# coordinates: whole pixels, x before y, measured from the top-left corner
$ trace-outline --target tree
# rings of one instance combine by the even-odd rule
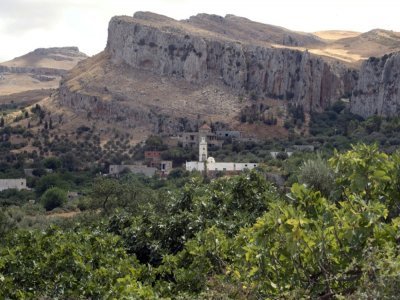
[[[300,168],[299,181],[305,184],[315,190],[321,192],[324,196],[328,197],[333,190],[334,186],[334,176],[333,172],[329,167],[326,161],[322,159],[318,154],[316,159],[310,159],[304,162]]]
[[[48,174],[46,175],[41,177],[38,181],[35,188],[35,191],[38,196],[40,196],[47,190],[52,187],[57,187],[66,190],[69,188],[69,183],[62,179],[59,174]]]
[[[61,166],[61,160],[55,157],[51,157],[47,158],[43,161],[43,165],[47,168],[54,170],[59,169]]]
[[[67,199],[67,192],[57,187],[53,187],[49,189],[41,196],[41,201],[44,207],[47,211],[53,210],[54,208],[62,206],[66,201]]]
[[[92,203],[93,208],[102,208],[104,213],[109,213],[113,207],[118,206],[117,204],[121,198],[122,192],[120,183],[115,179],[114,179],[100,177],[95,180],[93,184],[91,193]]]

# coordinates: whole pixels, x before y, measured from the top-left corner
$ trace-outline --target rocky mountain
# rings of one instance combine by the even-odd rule
[[[0,63],[0,95],[8,95],[14,93],[24,92],[30,90],[58,88],[59,83],[62,75],[75,66],[80,61],[87,58],[87,54],[81,53],[77,47],[62,47],[60,48],[40,48],[33,51],[20,57],[15,58],[11,61]]]
[[[168,19],[142,19],[138,16],[134,18],[120,17],[113,18],[110,23],[107,49],[113,61],[122,61],[135,68],[149,70],[158,75],[181,77],[190,82],[203,82],[220,79],[223,83],[239,92],[250,91],[260,97],[269,97],[295,101],[302,104],[311,110],[323,108],[327,106],[349,92],[350,85],[344,83],[351,81],[348,69],[338,62],[331,63],[309,53],[290,49],[279,49],[254,45],[243,41],[233,41],[220,36],[205,36],[202,32],[198,33],[197,28]],[[181,30],[177,33],[170,30],[173,25]]]
[[[174,134],[179,131],[194,129],[201,119],[228,125],[232,128],[240,127],[238,116],[242,109],[250,105],[264,105],[263,100],[276,99],[284,107],[291,103],[301,107],[307,112],[320,111],[338,100],[351,97],[351,110],[366,117],[372,114],[393,115],[397,96],[397,54],[387,55],[380,59],[369,59],[360,67],[353,62],[365,55],[359,48],[372,42],[386,46],[382,51],[397,49],[396,34],[391,35],[372,39],[370,33],[358,35],[354,33],[343,38],[327,40],[315,35],[295,32],[282,28],[258,23],[242,18],[230,15],[223,17],[201,14],[187,20],[179,21],[152,13],[138,12],[133,17],[121,16],[112,18],[109,24],[107,46],[102,53],[81,62],[67,74],[60,84],[58,96],[53,100],[64,107],[95,120],[111,123],[140,132]],[[351,56],[345,49],[352,40],[357,42],[357,47],[352,48]],[[336,48],[330,52],[328,48],[333,42]]]
[[[216,29],[201,28],[199,18],[205,18],[204,14],[188,21],[177,21],[170,18],[150,13],[137,13],[132,17],[122,16],[112,18],[109,25],[107,46],[103,53],[80,63],[66,75],[60,86],[58,102],[78,113],[89,114],[92,118],[117,122],[122,126],[156,132],[172,133],[194,127],[200,119],[228,124],[232,127],[239,126],[238,113],[252,101],[267,99],[279,99],[283,105],[289,101],[303,106],[306,111],[321,110],[345,95],[350,94],[355,83],[356,72],[339,61],[324,59],[309,52],[296,49],[274,46],[269,42],[261,41],[257,44],[248,39],[234,38],[234,33],[222,34]],[[292,34],[297,43],[319,43],[319,39],[305,34]],[[238,17],[227,16],[227,23]],[[289,32],[282,29],[282,36],[287,36]],[[254,39],[258,36],[254,33]]]

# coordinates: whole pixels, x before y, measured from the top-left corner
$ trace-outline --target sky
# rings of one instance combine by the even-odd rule
[[[244,1],[228,0],[56,0],[0,0],[0,62],[6,61],[29,52],[37,48],[46,47],[78,46],[81,51],[89,55],[93,55],[103,50],[106,44],[108,23],[111,17],[117,15],[127,15],[131,16],[137,11],[150,11],[168,16],[177,19],[186,19],[199,13],[207,13],[221,15],[232,14],[263,23],[281,26],[294,30],[309,32],[334,29],[358,31],[363,32],[377,28],[400,31],[400,19],[398,15],[400,3],[393,0],[277,0],[248,0]]]

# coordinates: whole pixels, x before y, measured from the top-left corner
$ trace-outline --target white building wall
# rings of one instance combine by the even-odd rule
[[[9,189],[16,189],[18,190],[27,189],[26,184],[26,180],[25,178],[21,178],[19,179],[0,179],[0,191],[6,190]]]
[[[242,171],[246,169],[250,169],[249,170],[253,169],[259,165],[256,163],[245,163],[223,162],[217,162],[215,163],[207,163],[207,170],[210,171]],[[191,171],[197,170],[198,171],[204,171],[205,166],[205,162],[198,162],[193,161],[189,162],[186,162],[186,170]]]

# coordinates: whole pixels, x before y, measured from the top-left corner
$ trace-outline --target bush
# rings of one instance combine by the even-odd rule
[[[324,160],[318,155],[316,159],[311,159],[304,162],[300,169],[299,180],[300,182],[305,184],[313,189],[321,192],[324,196],[329,196],[333,189],[334,183],[334,178],[332,170],[328,166],[326,161]]]
[[[67,197],[67,193],[63,190],[59,188],[55,187],[49,189],[42,195],[41,200],[44,207],[47,211],[53,210],[54,208],[62,206],[66,201]]]

